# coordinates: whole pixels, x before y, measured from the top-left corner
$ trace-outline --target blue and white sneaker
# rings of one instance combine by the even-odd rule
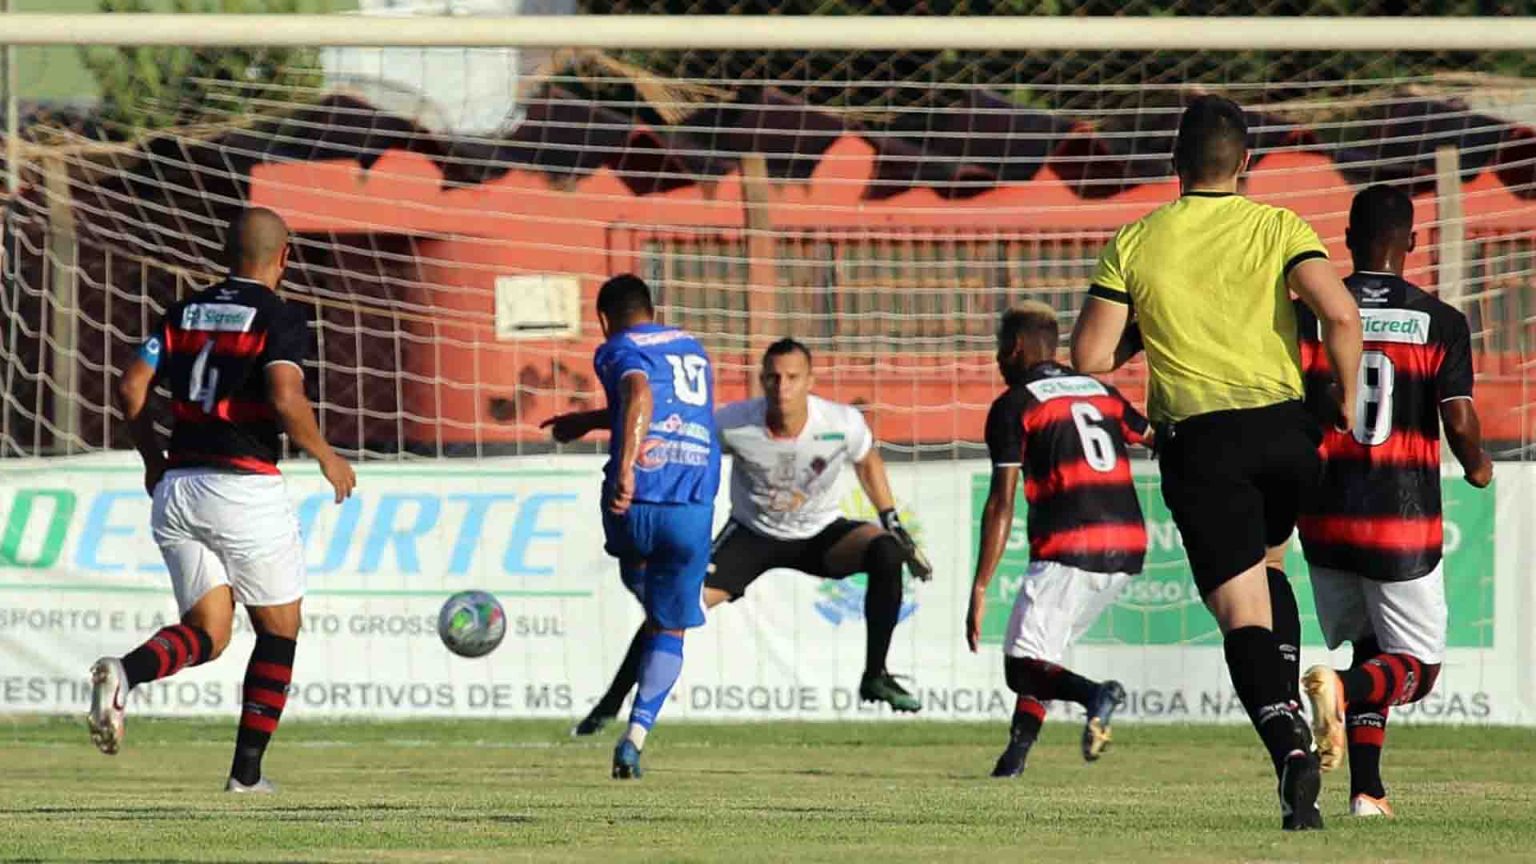
[[[640,764],[641,750],[627,736],[620,739],[614,750],[612,768],[612,778],[621,780],[632,779],[640,779],[643,773]]]
[[[1118,681],[1108,680],[1100,685],[1096,696],[1088,712],[1082,739],[1082,753],[1084,760],[1090,762],[1098,760],[1111,741],[1111,722],[1113,713],[1124,703],[1126,696],[1123,686]]]

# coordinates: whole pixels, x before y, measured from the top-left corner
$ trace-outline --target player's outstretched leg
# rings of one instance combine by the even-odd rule
[[[921,707],[919,700],[904,688],[885,668],[893,633],[899,618],[903,592],[902,575],[905,556],[898,541],[890,535],[882,533],[871,540],[865,552],[864,567],[867,577],[864,607],[866,626],[866,662],[860,685],[861,701],[884,701],[896,712],[918,712]]]
[[[1095,682],[1052,662],[1027,657],[1005,657],[1005,677],[1010,687],[1020,698],[1016,708],[1008,749],[999,761],[998,768],[1003,769],[1005,761],[1013,762],[1010,753],[1027,752],[1044,719],[1044,704],[1059,698],[1076,702],[1085,708],[1086,716],[1082,742],[1082,753],[1085,761],[1097,761],[1111,741],[1111,724],[1114,711],[1125,701],[1124,687],[1116,681]],[[1020,732],[1027,736],[1027,744],[1020,740]]]
[[[1314,729],[1324,770],[1336,767],[1345,756],[1347,745],[1347,719],[1351,711],[1358,714],[1381,713],[1391,706],[1416,702],[1431,692],[1439,674],[1440,664],[1424,662],[1410,654],[1389,652],[1377,654],[1341,673],[1321,664],[1308,670],[1303,683],[1313,710]]]
[[[205,630],[195,625],[183,623],[162,628],[140,646],[121,658],[105,657],[98,659],[91,668],[92,694],[88,724],[92,740],[101,752],[111,755],[119,751],[125,730],[125,708],[128,694],[135,686],[174,675],[182,669],[206,662],[217,655],[213,640]]]
[[[617,716],[625,700],[636,685],[644,646],[647,639],[646,627],[642,625],[637,630],[607,690],[585,717],[571,729],[572,737],[590,736],[598,732]]]
[[[615,779],[637,779],[641,777],[640,757],[645,741],[682,670],[684,637],[681,630],[652,631],[644,643],[640,662],[636,692],[628,728],[618,742],[614,752],[612,774]]]

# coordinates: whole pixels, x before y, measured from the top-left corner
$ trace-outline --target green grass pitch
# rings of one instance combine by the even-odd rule
[[[1248,727],[1119,726],[1115,746],[1099,764],[1081,763],[1073,724],[1051,722],[1021,781],[985,778],[1005,734],[1005,724],[902,723],[713,725],[663,722],[651,739],[643,781],[622,784],[606,778],[612,737],[572,742],[563,722],[517,721],[334,723],[291,721],[281,729],[266,762],[268,773],[285,786],[280,796],[234,798],[220,793],[235,723],[131,719],[125,752],[109,759],[91,748],[82,721],[0,717],[0,860],[202,861],[707,861],[1162,861],[1529,861],[1536,857],[1536,730],[1404,727],[1390,730],[1386,769],[1400,817],[1392,823],[1344,818],[1347,779],[1340,773],[1325,776],[1326,833],[1291,835],[1280,832],[1272,776]]]

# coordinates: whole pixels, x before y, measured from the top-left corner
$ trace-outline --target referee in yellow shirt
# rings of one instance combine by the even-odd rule
[[[1316,801],[1321,779],[1309,730],[1299,714],[1299,615],[1294,595],[1281,567],[1302,499],[1319,480],[1319,422],[1305,410],[1292,291],[1317,313],[1332,368],[1340,372],[1335,422],[1348,426],[1353,417],[1361,338],[1358,308],[1336,274],[1316,233],[1293,212],[1249,201],[1237,193],[1238,179],[1247,166],[1246,124],[1242,108],[1224,97],[1197,98],[1182,115],[1173,156],[1182,196],[1121,229],[1102,253],[1072,341],[1072,362],[1083,373],[1107,373],[1144,346],[1150,371],[1149,416],[1156,423],[1163,496],[1176,523],[1200,594],[1222,629],[1231,682],[1277,767],[1283,827],[1291,831],[1323,827]]]

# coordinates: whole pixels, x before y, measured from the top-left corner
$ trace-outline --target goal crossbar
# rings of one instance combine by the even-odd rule
[[[1240,17],[1000,17],[730,16],[640,16],[400,17],[344,15],[72,14],[18,13],[0,16],[0,45],[122,45],[419,46],[625,49],[872,50],[1360,50],[1365,51],[1536,50],[1536,18]]]

